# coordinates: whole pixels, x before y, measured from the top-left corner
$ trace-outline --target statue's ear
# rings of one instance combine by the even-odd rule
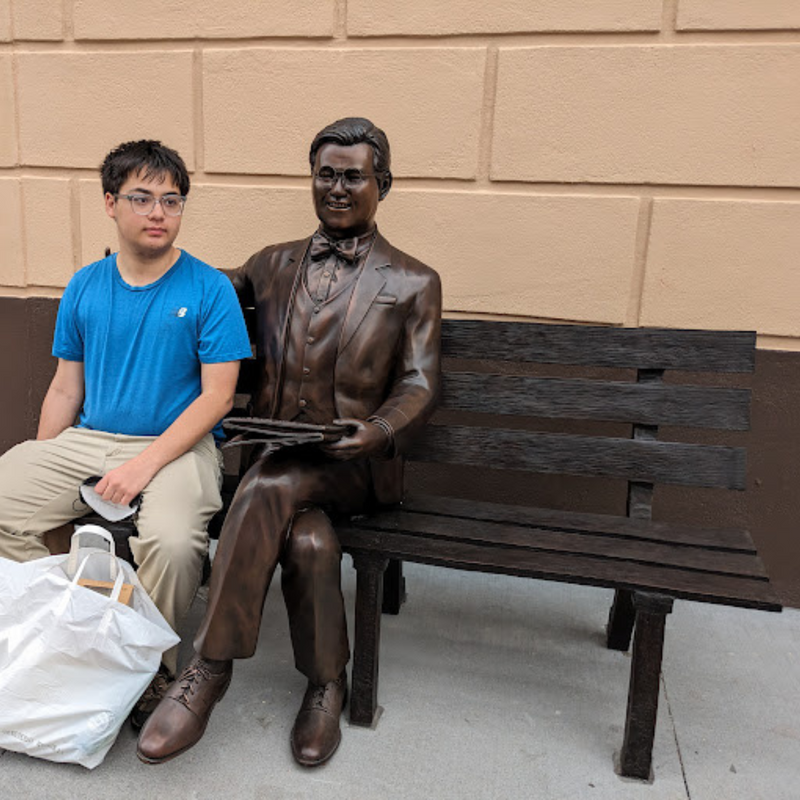
[[[379,190],[379,201],[382,201],[388,194],[392,186],[393,178],[391,172],[387,170],[378,178]]]

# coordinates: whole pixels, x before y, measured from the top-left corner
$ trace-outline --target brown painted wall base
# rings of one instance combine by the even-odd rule
[[[0,416],[0,453],[28,438],[35,436],[40,405],[55,369],[56,362],[50,354],[58,300],[43,298],[0,298]]]
[[[738,440],[748,445],[748,490],[742,493],[663,487],[656,492],[654,519],[693,521],[710,525],[743,525],[749,528],[784,604],[800,608],[800,539],[797,532],[797,521],[800,517],[800,416],[797,412],[797,399],[800,395],[800,353],[758,351],[753,379],[752,430]],[[35,434],[40,406],[55,367],[50,351],[58,300],[0,298],[0,453]],[[546,476],[539,476],[534,487],[520,476],[498,471],[463,470],[454,477],[452,471],[446,476],[432,467],[415,466],[409,475],[409,486],[454,496],[609,513],[625,513],[625,486],[620,482]],[[662,438],[681,440],[680,429],[662,429]],[[743,385],[745,379],[737,375],[730,380],[731,385]],[[739,443],[727,434],[726,443]],[[713,433],[704,440],[715,444]]]

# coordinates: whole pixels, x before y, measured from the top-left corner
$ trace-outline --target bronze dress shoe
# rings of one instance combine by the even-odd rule
[[[175,682],[171,685],[163,699],[144,725],[138,740],[137,755],[143,762],[153,764],[165,762],[188,750],[202,738],[214,706],[224,695],[232,677],[232,663],[220,672],[210,670],[210,663],[196,654]]]
[[[319,687],[309,682],[303,701],[291,733],[291,745],[293,756],[298,763],[304,766],[316,766],[325,762],[333,756],[341,740],[339,721],[347,696],[347,681],[345,671],[337,679]]]

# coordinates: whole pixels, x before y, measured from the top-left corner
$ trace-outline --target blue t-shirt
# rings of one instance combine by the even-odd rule
[[[111,433],[159,436],[201,394],[201,364],[228,362],[250,357],[251,349],[238,300],[228,277],[183,251],[176,262],[157,282],[144,286],[131,286],[123,280],[117,268],[116,254],[81,269],[73,277],[64,292],[58,312],[52,353],[60,359],[84,362],[85,397],[78,426]],[[213,431],[216,438],[224,437],[219,423]]]

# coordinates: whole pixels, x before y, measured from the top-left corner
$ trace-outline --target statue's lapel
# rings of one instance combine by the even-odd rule
[[[274,400],[270,415],[275,416],[280,402],[280,397],[285,369],[284,358],[287,340],[290,333],[292,313],[301,276],[301,269],[306,251],[310,245],[311,237],[300,241],[287,254],[284,262],[278,270],[271,288],[271,297],[265,305],[274,313],[274,319],[265,322],[281,332],[280,336],[273,340],[277,349],[275,353],[270,354],[273,363],[279,365],[276,383],[278,389],[274,394]]]
[[[377,232],[376,237],[361,274],[354,288],[343,327],[339,347],[340,353],[344,350],[358,329],[372,304],[386,282],[385,269],[391,266],[391,258],[388,242]]]

